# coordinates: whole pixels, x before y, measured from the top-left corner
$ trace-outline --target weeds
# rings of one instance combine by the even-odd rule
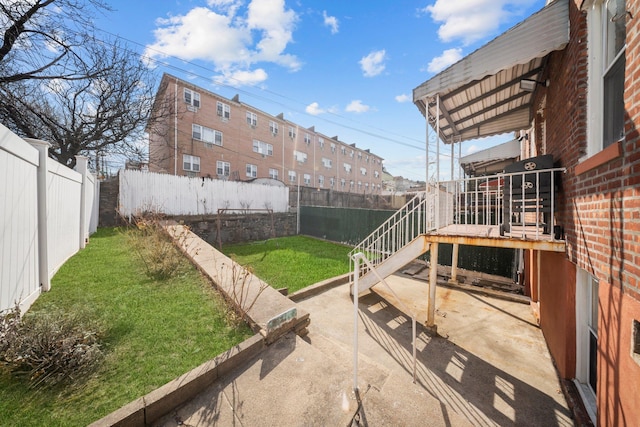
[[[66,313],[56,309],[45,312],[30,312],[21,319],[20,310],[17,306],[0,317],[0,366],[14,376],[27,379],[30,385],[35,388],[53,386],[63,383],[74,383],[88,371],[94,369],[102,357],[99,340],[103,330],[85,314],[76,312]]]
[[[150,214],[140,217],[134,217],[132,220],[134,227],[128,229],[127,236],[135,253],[144,266],[148,277],[155,280],[164,280],[170,278],[176,273],[183,262],[183,259],[174,245],[171,238],[165,233],[160,223],[160,216]]]

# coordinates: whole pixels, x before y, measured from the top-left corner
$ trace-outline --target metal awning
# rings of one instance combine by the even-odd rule
[[[569,15],[568,0],[555,0],[522,22],[414,89],[412,98],[422,114],[440,122],[440,137],[446,143],[468,140],[529,128],[531,122],[530,111],[534,93],[520,89],[520,79],[541,80],[546,56],[554,51],[563,49],[569,41]],[[439,96],[439,111],[436,111],[436,96]],[[430,120],[430,126],[436,127],[435,123]]]

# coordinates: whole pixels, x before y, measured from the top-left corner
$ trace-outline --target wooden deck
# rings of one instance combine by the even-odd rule
[[[561,252],[565,251],[565,240],[556,240],[552,234],[545,234],[541,231],[534,228],[513,227],[512,232],[501,236],[499,225],[474,225],[452,224],[426,234],[427,239],[431,242],[448,243],[455,243],[467,245],[498,247],[517,248]]]

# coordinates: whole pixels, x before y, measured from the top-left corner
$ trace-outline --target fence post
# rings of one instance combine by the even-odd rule
[[[76,155],[76,163],[75,170],[82,175],[82,181],[80,197],[80,221],[79,227],[80,235],[79,248],[81,249],[85,248],[86,244],[87,227],[86,220],[87,203],[86,198],[86,189],[88,181],[87,177],[88,169],[88,159],[86,156]]]
[[[47,209],[48,211],[47,200],[48,150],[50,146],[49,142],[28,138],[30,139],[24,139],[39,151],[39,160],[37,172],[37,207],[38,229],[38,267],[41,291],[50,291],[50,285],[48,259],[48,242]]]

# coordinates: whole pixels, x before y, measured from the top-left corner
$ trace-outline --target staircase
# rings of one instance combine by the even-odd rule
[[[374,231],[351,251],[349,255],[352,264],[351,272],[355,271],[353,267],[354,255],[362,253],[368,260],[361,266],[358,287],[358,293],[365,291],[377,283],[383,278],[387,277],[422,254],[428,251],[430,246],[425,237],[425,233],[435,229],[435,216],[434,201],[436,194],[422,192],[417,195]]]

